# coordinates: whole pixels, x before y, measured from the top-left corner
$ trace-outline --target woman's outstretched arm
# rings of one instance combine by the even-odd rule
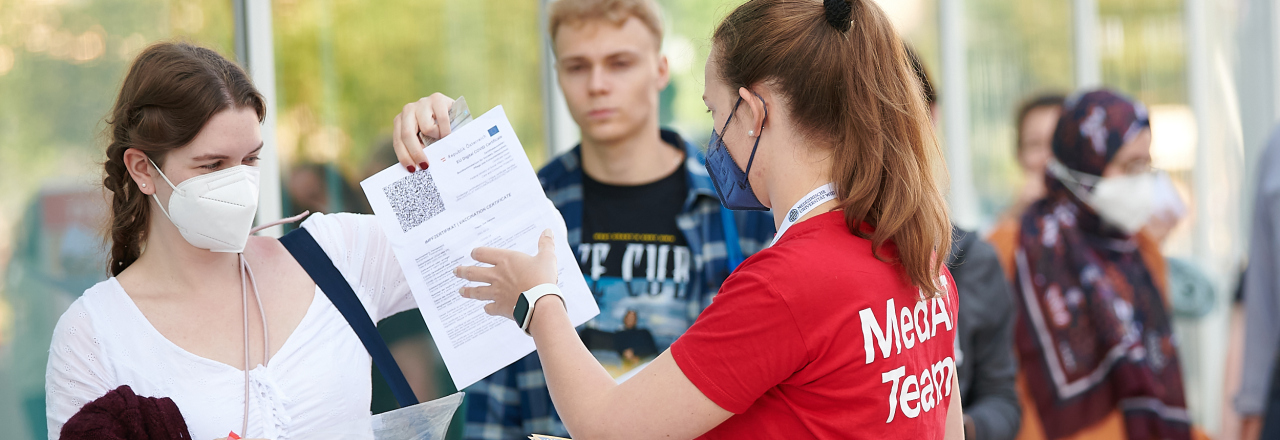
[[[547,295],[536,301],[530,326],[553,402],[566,427],[574,438],[590,439],[607,438],[695,438],[728,419],[732,414],[709,399],[682,372],[668,350],[635,376],[622,384],[617,384],[582,343],[559,296]],[[462,267],[456,272],[461,278],[490,284],[486,286],[464,288],[463,295],[471,298],[494,301],[484,308],[490,314],[510,318],[519,293],[538,285],[557,282],[552,234],[547,230],[539,240],[539,255],[533,256],[514,251],[480,248],[473,252],[473,259],[496,267]]]

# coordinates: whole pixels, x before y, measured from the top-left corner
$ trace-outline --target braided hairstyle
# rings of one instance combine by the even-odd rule
[[[111,194],[111,211],[108,236],[111,251],[107,270],[113,275],[119,275],[140,256],[146,238],[151,210],[149,202],[130,175],[124,159],[125,152],[130,149],[140,150],[159,166],[163,166],[166,153],[189,144],[214,114],[229,109],[250,108],[256,111],[260,122],[265,117],[265,101],[243,70],[213,50],[185,43],[164,42],[150,46],[137,56],[125,78],[117,100],[106,122],[109,141],[106,151],[104,186]]]

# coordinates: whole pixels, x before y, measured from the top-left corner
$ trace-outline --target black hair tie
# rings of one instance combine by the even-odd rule
[[[852,4],[846,0],[824,0],[826,22],[842,33],[846,32],[851,28]]]

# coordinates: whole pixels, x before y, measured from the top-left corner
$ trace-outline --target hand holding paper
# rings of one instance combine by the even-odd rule
[[[540,234],[547,229],[555,230],[553,243],[556,277],[572,322],[578,326],[600,313],[568,244],[563,218],[544,194],[533,169],[501,106],[473,120],[466,117],[449,121],[453,132],[421,150],[431,168],[409,173],[406,167],[392,166],[362,182],[362,186],[408,282],[435,343],[458,389],[464,388],[534,351],[534,343],[512,320],[486,315],[485,302],[462,297],[460,287],[478,286],[454,275],[455,267],[476,265],[472,257],[475,248],[488,247],[522,253],[526,259],[537,252]],[[493,305],[494,314],[510,318],[511,306]],[[416,124],[398,134],[412,134],[416,143]],[[458,108],[453,114],[470,114]],[[442,120],[432,114],[431,120]]]
[[[436,93],[412,103],[405,105],[402,112],[393,119],[393,147],[402,165],[411,173],[419,169],[428,169],[429,161],[423,150],[434,141],[448,135],[459,126],[469,121],[471,116],[464,101],[460,96],[458,102],[440,93]]]

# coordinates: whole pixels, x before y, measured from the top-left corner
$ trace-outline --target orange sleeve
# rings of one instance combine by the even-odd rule
[[[1101,420],[1088,427],[1084,428],[1072,435],[1063,438],[1058,440],[1124,440],[1128,438],[1125,430],[1123,413],[1117,408]],[[1045,435],[1041,426],[1037,408],[1023,377],[1019,374],[1017,387],[1023,415],[1019,433],[1015,439],[1019,440],[1046,440]],[[1196,437],[1194,440],[1203,440]]]
[[[996,252],[1000,263],[1007,277],[1012,280],[1016,271],[1014,260],[1020,229],[1017,219],[1012,217],[1005,217],[1000,220],[986,238],[988,243],[992,245]]]

